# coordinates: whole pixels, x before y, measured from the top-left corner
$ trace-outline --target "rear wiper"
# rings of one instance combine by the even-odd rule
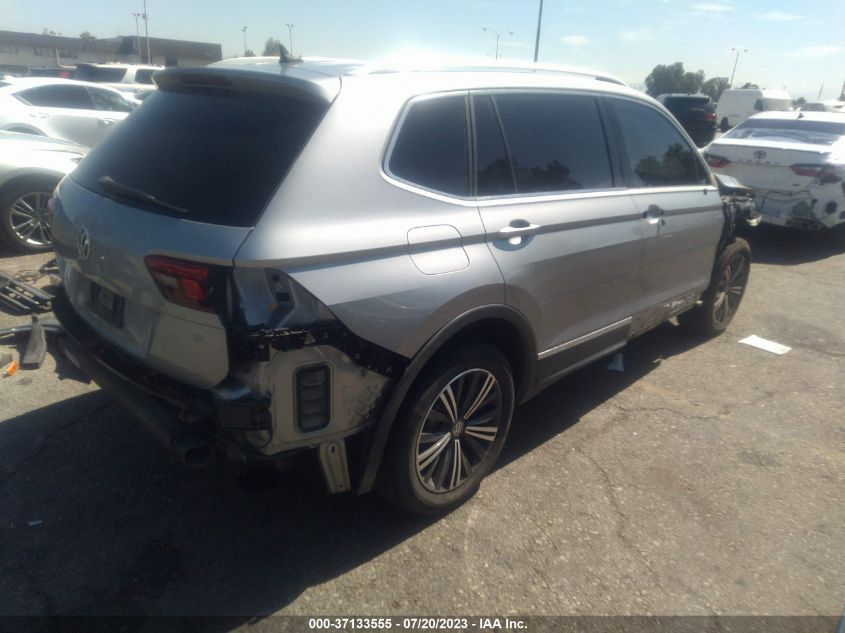
[[[189,213],[187,209],[159,200],[151,194],[116,181],[108,176],[103,176],[98,179],[98,183],[113,193],[121,197],[134,200],[152,205],[175,212],[180,215],[188,215]]]

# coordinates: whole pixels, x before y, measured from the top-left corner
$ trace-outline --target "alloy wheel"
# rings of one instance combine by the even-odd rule
[[[21,243],[34,247],[48,246],[52,241],[49,219],[48,203],[51,197],[50,193],[36,191],[27,193],[16,199],[11,205],[9,219],[11,228],[14,234]]]
[[[430,406],[417,438],[415,450],[416,472],[422,485],[431,492],[440,493],[452,491],[464,483],[479,467],[489,454],[497,437],[503,412],[503,401],[501,387],[492,372],[478,368],[465,371],[453,378],[439,393]]]
[[[729,263],[724,270],[718,286],[713,307],[713,319],[719,325],[725,325],[730,321],[737,309],[744,292],[748,280],[749,262],[742,254],[737,254]]]

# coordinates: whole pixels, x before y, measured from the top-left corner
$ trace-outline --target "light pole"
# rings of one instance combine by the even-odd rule
[[[497,60],[499,57],[499,40],[501,35],[508,34],[512,36],[515,34],[511,31],[502,31],[500,32],[494,29],[486,27],[482,27],[484,32],[489,31],[495,34],[496,38],[495,59]]]
[[[134,16],[136,25],[136,46],[138,54],[138,60],[139,64],[142,63],[143,58],[142,57],[140,38],[139,26],[138,19],[144,15],[139,12],[132,12],[131,14]]]
[[[147,11],[146,0],[143,0],[143,5],[144,9],[143,13],[143,17],[145,24],[145,32],[147,59],[147,63],[151,64],[150,44],[148,26],[148,15]]]
[[[729,84],[729,88],[732,87],[735,73],[738,62],[739,57],[741,53],[748,52],[748,49],[732,48],[731,52],[736,52],[735,61]]]
[[[540,0],[537,29],[535,41],[534,58],[534,63],[538,62],[539,43],[540,41],[541,27],[543,7],[543,0]]]
[[[247,46],[246,40],[246,36],[247,26],[243,26],[242,28],[244,47],[244,56],[246,56]]]
[[[292,30],[294,26],[294,24],[288,23],[286,23],[287,29],[288,27],[289,33],[290,55],[293,55],[292,34]]]

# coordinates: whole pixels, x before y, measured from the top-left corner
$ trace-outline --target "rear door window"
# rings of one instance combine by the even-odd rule
[[[588,95],[520,92],[495,95],[494,101],[504,132],[518,193],[532,193],[609,188],[613,186],[612,170],[603,127],[596,98]]]
[[[631,101],[619,99],[611,99],[624,146],[625,156],[623,163],[629,185],[633,187],[654,187],[708,184],[706,173],[699,160],[697,151],[693,148],[664,114],[648,106]]]
[[[403,117],[388,160],[388,170],[390,174],[400,179],[427,189],[457,196],[466,197],[470,195],[468,128],[466,96],[461,95],[419,99],[412,103]]]
[[[253,226],[326,110],[326,106],[289,96],[260,93],[211,94],[192,92],[156,91],[95,148],[72,174],[79,184],[106,197],[115,197],[114,189],[103,185],[100,180],[107,177],[118,183],[150,195],[163,203],[184,209],[186,219],[230,226]],[[167,214],[167,209],[119,198],[123,203]]]
[[[108,90],[88,87],[87,89],[97,110],[124,112],[130,112],[134,109],[132,104],[120,95]]]
[[[19,92],[17,97],[34,106],[43,107],[94,110],[94,105],[85,87],[80,85],[46,85],[32,88]]]

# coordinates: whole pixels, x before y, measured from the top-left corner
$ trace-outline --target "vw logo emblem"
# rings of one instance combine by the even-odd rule
[[[85,261],[90,257],[91,249],[90,237],[87,229],[83,227],[79,233],[77,241],[78,259],[81,261]]]
[[[765,158],[767,154],[766,155],[766,151],[758,150],[754,152],[754,157],[759,160],[761,160]]]

